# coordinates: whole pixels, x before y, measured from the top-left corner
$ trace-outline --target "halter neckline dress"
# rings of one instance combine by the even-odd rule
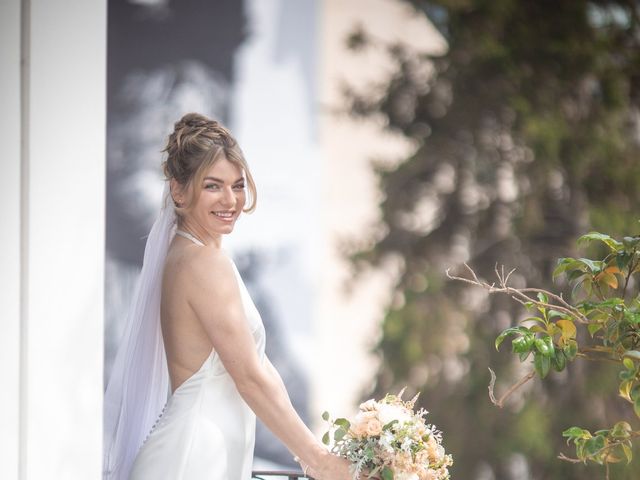
[[[138,453],[129,480],[249,480],[251,476],[255,438],[255,415],[239,394],[233,380],[224,367],[216,352],[212,351],[199,369],[174,391]],[[263,361],[265,354],[265,330],[260,316],[234,263],[233,266],[239,286],[247,321],[253,336],[256,350]],[[202,245],[195,237],[178,230],[177,234],[189,239],[197,244]]]

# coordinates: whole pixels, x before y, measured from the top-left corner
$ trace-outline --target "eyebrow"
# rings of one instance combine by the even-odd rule
[[[208,176],[203,179],[204,180],[210,180],[215,181],[221,183],[225,183],[224,180],[214,177]],[[244,177],[241,177],[236,180],[232,183],[234,184],[244,180]]]

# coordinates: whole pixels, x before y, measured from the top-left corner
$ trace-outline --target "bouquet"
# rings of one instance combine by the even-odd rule
[[[329,429],[323,436],[323,443],[331,447],[331,452],[352,461],[354,480],[364,475],[369,479],[378,478],[385,480],[446,480],[450,478],[448,468],[453,463],[451,455],[446,454],[442,444],[442,434],[433,426],[425,423],[426,410],[421,409],[414,413],[414,407],[418,394],[410,401],[402,401],[403,390],[397,395],[387,394],[381,401],[369,400],[361,404],[353,423],[344,418],[331,419],[328,412],[323,412],[323,419],[329,423]]]

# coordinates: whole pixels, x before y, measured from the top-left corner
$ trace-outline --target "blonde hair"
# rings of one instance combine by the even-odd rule
[[[163,151],[167,153],[167,158],[162,165],[165,176],[167,180],[175,179],[182,188],[187,189],[201,184],[208,169],[217,161],[223,157],[243,171],[247,182],[250,196],[250,201],[243,211],[249,213],[255,211],[257,200],[257,193],[256,186],[245,158],[237,142],[228,130],[218,122],[197,113],[187,113],[174,126],[174,130],[169,136],[166,146]],[[186,208],[196,201],[201,192],[199,188],[192,188],[191,200],[185,205],[175,205],[176,214],[181,216]]]

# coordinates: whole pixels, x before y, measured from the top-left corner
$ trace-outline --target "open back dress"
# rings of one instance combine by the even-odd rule
[[[174,391],[138,453],[129,480],[250,480],[255,438],[255,415],[239,394],[234,382],[213,350],[200,368]],[[247,322],[253,335],[256,350],[263,361],[265,353],[265,331],[261,318],[234,263],[234,269],[239,285]]]

